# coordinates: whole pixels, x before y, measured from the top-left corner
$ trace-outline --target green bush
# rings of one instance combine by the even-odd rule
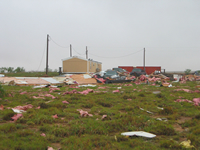
[[[6,96],[6,92],[5,91],[1,85],[0,83],[0,98],[2,98]]]

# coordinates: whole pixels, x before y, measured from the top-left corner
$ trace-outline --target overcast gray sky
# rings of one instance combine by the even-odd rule
[[[102,62],[103,70],[119,66],[143,66],[143,49],[146,48],[146,66],[160,66],[168,71],[184,71],[185,69],[200,70],[200,0],[33,0],[0,0],[0,67],[23,67],[27,70],[44,70],[46,61],[46,38],[48,33],[50,37],[49,46],[49,68],[56,69],[62,65],[61,59],[70,57],[69,49],[69,45],[72,44],[74,56],[85,57],[86,46],[88,46],[89,58]]]

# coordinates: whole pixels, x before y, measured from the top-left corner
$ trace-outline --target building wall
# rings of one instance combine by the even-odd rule
[[[161,66],[145,66],[145,70],[147,74],[151,74],[152,72],[157,71],[155,70],[161,71]],[[135,68],[133,66],[118,66],[118,68],[126,69],[126,70],[130,72]],[[143,70],[144,70],[144,66],[139,66],[135,67]]]
[[[89,72],[96,72],[97,71],[97,67],[100,71],[102,70],[102,66],[101,63],[90,61],[88,61],[89,66],[88,64],[89,70]]]
[[[87,62],[88,61],[77,58],[73,58],[71,59],[70,59],[63,61],[63,72],[76,72],[78,73],[81,72],[79,73],[83,72],[83,73],[87,72]]]
[[[161,66],[145,66],[145,70],[147,74],[150,74],[156,71],[157,69],[157,71],[161,71]],[[142,66],[138,66],[135,68],[138,68],[144,70],[144,67]]]

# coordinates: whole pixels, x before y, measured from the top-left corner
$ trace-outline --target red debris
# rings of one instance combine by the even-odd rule
[[[45,133],[43,133],[39,135],[42,135],[40,136],[46,137]]]
[[[75,89],[71,91],[67,91],[62,94],[64,95],[69,94],[73,94],[78,93]]]
[[[33,96],[34,99],[44,99],[46,98],[42,97]]]
[[[46,94],[43,96],[50,97],[53,99],[57,98],[53,96],[54,95],[48,94]]]
[[[51,93],[56,90],[60,90],[60,88],[52,87],[50,87],[49,92]]]
[[[26,94],[28,93],[25,91],[20,93],[21,95]]]
[[[48,149],[46,150],[55,150],[53,148],[48,146]]]
[[[103,115],[101,119],[103,119],[107,117],[107,115]]]
[[[113,93],[117,93],[121,92],[117,89],[118,90],[114,90]]]
[[[11,118],[15,121],[19,119],[19,118],[23,116],[23,114],[16,114],[12,117]]]
[[[79,110],[81,117],[92,116],[94,115],[90,114],[86,111],[80,110],[82,109],[77,109],[78,112]]]
[[[194,105],[199,106],[200,102],[200,98],[195,98],[193,99]]]
[[[98,80],[102,82],[103,83],[107,82],[106,81],[105,79],[101,78],[95,78]]]
[[[63,104],[68,104],[70,103],[66,101],[62,101]]]
[[[95,92],[94,91],[93,89],[88,89],[81,92],[77,92],[80,94],[82,94],[86,95],[91,92]]]
[[[98,89],[106,89],[108,87],[98,87]]]
[[[0,110],[4,110],[4,107],[1,103]]]
[[[57,118],[58,118],[57,114],[52,116],[52,117],[56,119]]]
[[[191,103],[193,102],[187,99],[178,99],[174,102],[187,102]]]
[[[17,106],[12,109],[22,110],[26,111],[28,109],[33,108],[33,105],[29,104],[28,105],[22,106]]]
[[[191,90],[187,89],[176,89],[173,91],[180,91],[191,92]]]

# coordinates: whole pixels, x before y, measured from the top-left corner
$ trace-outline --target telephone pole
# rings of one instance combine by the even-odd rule
[[[70,43],[70,57],[72,57],[72,45]]]
[[[49,35],[47,33],[47,47],[46,60],[46,75],[48,75],[48,54],[49,40]]]
[[[144,70],[145,72],[145,47],[144,49],[144,54],[143,58],[144,57],[143,59],[144,63],[143,61]]]
[[[88,54],[87,45],[86,48],[86,59],[88,59]]]

